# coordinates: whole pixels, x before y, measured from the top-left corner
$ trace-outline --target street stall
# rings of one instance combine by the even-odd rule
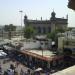
[[[49,50],[45,50],[44,49],[43,54],[41,50],[24,50],[20,51],[17,51],[15,56],[16,56],[17,59],[24,64],[33,69],[35,69],[39,67],[43,68],[45,70],[49,69],[57,67],[56,68],[58,67],[55,66],[59,66],[60,62],[63,61],[63,56],[59,56],[54,54],[50,51]]]

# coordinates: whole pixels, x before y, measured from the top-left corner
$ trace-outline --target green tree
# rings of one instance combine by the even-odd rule
[[[63,29],[60,28],[56,29],[56,30],[52,32],[47,34],[47,37],[53,39],[51,40],[56,40],[58,37],[59,36],[56,34],[60,33],[64,33],[66,31]]]
[[[58,33],[64,33],[66,31],[62,29],[56,29],[56,30],[52,32],[47,34],[47,38],[51,39],[57,43],[58,43],[58,36],[59,38]],[[56,47],[58,47],[58,44],[56,44]],[[61,36],[61,35],[60,34],[60,36]]]
[[[10,40],[12,36],[11,35],[12,31],[15,31],[16,30],[16,26],[12,25],[14,24],[8,24],[10,25],[5,25],[4,27],[4,31],[8,32],[8,36]]]
[[[52,41],[55,41],[56,45],[55,43],[55,48],[59,47],[58,46],[57,42],[58,44],[58,37],[57,32],[53,31],[53,32],[47,34],[47,38],[52,39]]]
[[[12,25],[14,24],[9,24],[9,28],[11,31],[15,31],[16,30],[16,26]]]
[[[34,30],[33,27],[29,26],[27,27],[25,27],[24,30],[24,37],[28,39],[34,36],[35,32],[35,28]]]
[[[8,32],[8,31],[12,30],[10,31],[15,31],[16,30],[16,26],[12,25],[14,24],[8,24],[10,25],[5,25],[4,27],[4,31]]]
[[[9,26],[7,25],[4,26],[4,31],[8,32],[9,30]]]
[[[56,41],[57,37],[57,32],[53,31],[55,32],[52,32],[47,34],[47,38],[51,39],[55,41]]]
[[[71,31],[73,29],[71,28],[67,28],[66,32],[67,31]]]
[[[59,28],[54,31],[57,33],[64,33],[66,30],[62,28]]]

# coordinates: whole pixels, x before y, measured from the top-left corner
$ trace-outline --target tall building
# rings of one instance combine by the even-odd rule
[[[32,20],[28,19],[28,18],[25,14],[24,19],[25,28],[26,27],[31,26],[32,27],[36,30],[36,34],[44,34],[52,32],[56,30],[57,29],[64,29],[64,31],[67,27],[68,23],[68,17],[65,18],[67,19],[62,18],[58,18],[56,17],[56,13],[53,11],[51,14],[51,18],[48,20],[42,20],[42,18],[41,16],[41,20]]]

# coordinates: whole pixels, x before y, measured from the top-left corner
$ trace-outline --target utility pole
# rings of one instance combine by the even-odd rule
[[[22,15],[23,11],[22,10],[18,11],[21,13],[21,41],[22,39]]]
[[[2,41],[3,39],[3,27],[2,29]]]

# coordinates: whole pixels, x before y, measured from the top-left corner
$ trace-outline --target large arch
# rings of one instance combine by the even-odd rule
[[[45,27],[42,28],[43,30],[44,35],[46,32],[46,28]]]
[[[37,27],[38,33],[41,33],[41,27],[39,26]]]

